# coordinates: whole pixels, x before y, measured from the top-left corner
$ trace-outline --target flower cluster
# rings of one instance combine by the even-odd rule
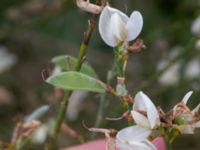
[[[174,108],[167,113],[165,113],[162,111],[156,108],[155,106],[149,98],[149,97],[142,92],[138,92],[135,97],[135,101],[133,105],[133,108],[131,112],[132,117],[136,124],[137,125],[131,126],[133,127],[128,127],[119,131],[116,137],[117,143],[117,147],[121,150],[129,150],[133,149],[138,150],[142,149],[149,150],[156,150],[155,146],[151,143],[150,138],[155,131],[159,132],[160,129],[173,129],[179,133],[182,134],[193,134],[195,128],[199,128],[200,126],[200,117],[199,112],[200,108],[200,104],[194,109],[191,111],[186,105],[189,99],[189,98],[192,94],[192,92],[191,91],[186,94],[181,102],[174,106]],[[162,134],[168,134],[166,133],[161,133],[157,136],[166,136]]]
[[[157,108],[152,102],[149,97],[141,91],[136,94],[134,99],[134,103],[132,109],[129,114],[134,121],[135,125],[125,128],[119,131],[116,136],[116,145],[118,149],[123,150],[155,150],[157,149],[151,141],[156,137],[161,136],[166,138],[170,143],[174,136],[170,137],[171,132],[176,132],[179,134],[189,134],[194,133],[194,129],[200,127],[200,117],[199,113],[200,105],[198,105],[195,109],[191,111],[186,105],[189,98],[192,94],[191,91],[186,94],[181,102],[175,105],[173,109],[166,113],[163,112],[161,108]],[[99,25],[99,31],[102,38],[106,44],[112,47],[118,47],[121,45],[127,44],[128,42],[136,39],[140,33],[142,29],[143,25],[143,19],[141,14],[137,11],[133,11],[130,17],[125,14],[117,9],[106,6],[103,10],[100,16]],[[158,135],[153,136],[155,132]]]

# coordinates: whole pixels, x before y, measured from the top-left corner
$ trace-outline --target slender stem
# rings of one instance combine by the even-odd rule
[[[95,127],[97,128],[101,126],[102,124],[102,119],[104,115],[105,104],[106,100],[108,97],[108,93],[103,93],[105,94],[101,94],[100,97],[100,103],[98,109],[96,118],[95,123]],[[106,84],[109,85],[111,84],[111,82],[115,75],[114,72],[114,64],[112,68],[112,69],[107,72],[107,79]],[[95,133],[91,135],[91,139],[94,139],[96,137],[96,133]]]
[[[68,104],[68,100],[72,94],[72,91],[66,91],[62,102],[61,103],[61,104],[56,120],[55,126],[53,130],[53,137],[52,137],[54,141],[55,142],[56,142],[58,137],[62,122],[63,122],[65,116],[65,112]]]
[[[70,91],[66,91],[62,102],[57,116],[55,126],[53,130],[53,133],[49,149],[55,149],[56,141],[57,141],[61,126],[62,123],[65,117],[65,115],[69,99],[71,96],[73,92],[71,89]],[[82,43],[79,52],[78,61],[75,68],[76,71],[80,71],[82,65],[85,59],[87,50],[92,34],[93,31],[96,24],[96,19],[97,21],[98,15],[94,13],[90,21],[89,19],[88,27],[87,31],[84,34],[83,42]],[[97,0],[97,4],[101,3],[100,2],[100,0]]]
[[[107,75],[107,79],[106,84],[109,85],[110,85],[111,82],[113,78],[117,76],[124,77],[125,75],[126,68],[127,64],[127,60],[129,59],[124,59],[122,54],[121,53],[120,48],[122,47],[118,46],[113,49],[114,53],[114,62],[111,70],[109,71],[108,71]],[[104,112],[104,108],[106,99],[108,95],[107,93],[103,93],[105,94],[101,95],[100,100],[100,104],[98,108],[97,115],[95,123],[95,127],[97,128],[101,125]],[[91,138],[93,139],[94,138],[96,134],[93,134]],[[129,107],[127,103],[126,102],[127,110]],[[128,58],[127,56],[126,58]]]
[[[104,114],[104,110],[105,102],[107,97],[107,93],[103,94],[100,96],[100,103],[97,113],[97,115],[95,123],[95,127],[97,128],[101,126],[102,119]]]

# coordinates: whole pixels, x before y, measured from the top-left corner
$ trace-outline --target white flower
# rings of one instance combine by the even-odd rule
[[[174,64],[165,71],[160,77],[158,81],[160,81],[158,82],[166,86],[172,86],[178,83],[180,78],[180,74],[179,72],[181,64],[182,63],[178,62]],[[159,62],[158,70],[162,69],[164,67],[168,64],[168,61],[164,60],[160,61],[162,62]]]
[[[134,99],[135,100],[134,102],[133,109],[131,112],[132,116],[136,123],[136,125],[131,127],[128,127],[119,131],[117,134],[116,139],[116,143],[117,147],[121,150],[156,150],[156,148],[148,139],[148,138],[152,133],[153,129],[154,129],[159,126],[160,126],[160,119],[159,114],[155,106],[151,101],[147,95],[140,91],[136,95]]]
[[[128,127],[121,130],[117,133],[116,138],[116,146],[121,150],[156,150],[156,148],[148,139],[148,138],[151,134],[151,131],[136,125],[137,126]]]
[[[88,92],[82,91],[75,91],[70,98],[69,103],[67,109],[67,118],[71,121],[75,121],[77,119],[82,108],[82,103],[85,98],[86,100],[87,95],[88,97]]]
[[[159,83],[166,86],[172,86],[178,83],[180,79],[180,70],[182,63],[181,65],[181,61],[179,61],[177,62],[172,65],[166,70],[165,71],[160,77],[158,80]],[[167,57],[168,58],[162,59],[158,62],[157,70],[159,71],[166,67],[168,64],[180,54],[180,51],[182,51],[182,47],[177,45],[178,46],[173,47],[170,51]]]
[[[192,33],[196,35],[200,35],[200,16],[198,16],[194,22],[192,24],[191,29]]]
[[[47,138],[48,134],[48,127],[45,125],[43,125],[41,126],[35,130],[32,136],[32,142],[36,144],[40,144],[44,143]]]
[[[198,78],[200,75],[200,60],[197,58],[194,59],[190,61],[189,62],[186,67],[185,74],[185,76],[189,79]]]
[[[16,63],[17,59],[15,55],[14,54],[10,54],[4,46],[0,46],[0,73],[1,73],[8,69]]]
[[[195,44],[195,48],[198,50],[200,50],[200,39],[198,39]]]
[[[62,72],[62,68],[59,66],[55,66],[53,69],[51,74],[54,75],[56,75]]]
[[[197,120],[197,122],[194,118],[198,113],[200,109],[200,104],[195,108],[191,111],[190,110],[186,105],[189,99],[193,92],[191,91],[190,91],[183,97],[185,98],[183,98],[181,103],[186,106],[186,109],[179,113],[182,113],[177,117],[181,117],[183,119],[184,123],[180,125],[176,125],[176,128],[183,134],[194,134],[195,127],[196,128],[200,128],[200,120]]]
[[[143,19],[141,14],[137,11],[133,11],[130,17],[129,17],[125,14],[117,9],[106,6],[103,10],[100,16],[99,23],[99,31],[101,36],[105,43],[112,47],[118,46],[117,45],[121,42],[126,42],[134,40],[140,33],[142,29],[143,25]]]
[[[159,114],[155,106],[151,101],[148,96],[143,93],[141,91],[137,93],[134,99],[135,101],[133,106],[133,110],[131,111],[133,118],[138,126],[140,126],[150,130],[153,129],[154,129],[160,125],[160,119]]]

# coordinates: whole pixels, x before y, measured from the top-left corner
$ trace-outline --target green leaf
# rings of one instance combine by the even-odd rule
[[[69,71],[67,72],[63,72],[56,75],[50,76],[46,81],[51,84],[58,87],[65,89],[72,90],[80,90],[91,91],[100,93],[104,93],[105,91],[105,89],[103,87],[96,79],[89,76],[85,74],[78,72],[73,71]]]
[[[58,56],[52,59],[52,62],[57,65],[59,66],[66,71],[70,71],[74,70],[74,69],[76,65],[78,60],[77,59],[77,58],[67,55],[61,55],[63,56]],[[97,77],[97,75],[95,71],[91,66],[86,63],[83,63],[83,64],[80,71],[81,72],[88,75],[93,77]]]

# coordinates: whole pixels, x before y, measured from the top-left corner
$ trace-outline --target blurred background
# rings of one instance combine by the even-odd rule
[[[77,56],[80,44],[83,37],[83,33],[87,27],[87,22],[92,15],[82,11],[76,7],[75,1],[71,0],[1,0],[0,3],[0,140],[9,143],[16,123],[19,118],[23,118],[32,112],[41,105],[50,104],[56,106],[47,117],[54,118],[59,101],[59,98],[56,99],[53,87],[43,81],[41,73],[43,69],[51,68],[51,59],[56,56],[66,54]],[[127,78],[127,83],[130,94],[134,96],[137,91],[142,90],[149,95],[154,103],[160,106],[166,111],[170,109],[173,105],[180,101],[189,90],[195,91],[189,102],[189,107],[192,108],[198,104],[200,99],[200,0],[116,0],[112,0],[111,5],[130,15],[133,10],[139,10],[142,14],[144,18],[144,28],[140,36],[144,41],[147,48],[138,53],[131,54],[128,65]],[[93,126],[95,121],[97,109],[99,104],[99,96],[91,93],[77,91],[73,96],[67,114],[66,118],[69,127],[73,127],[76,132],[89,139],[91,134],[83,127],[82,123],[83,119],[87,126]],[[87,61],[95,68],[101,80],[105,81],[107,70],[111,68],[113,57],[112,49],[103,42],[96,27],[91,40],[87,56]],[[200,135],[198,130],[195,135],[189,135],[180,137],[174,144],[174,149],[193,150],[200,150],[200,145],[199,141]],[[123,111],[119,101],[111,97],[106,104],[105,116],[114,117],[118,117]],[[58,144],[64,147],[78,143],[78,139],[64,130]],[[126,121],[104,121],[101,127],[120,129],[126,126]],[[42,140],[45,141],[45,136],[40,136],[39,143],[37,140],[33,141],[37,146],[30,146],[26,149],[35,149],[32,147],[42,147]],[[44,121],[43,130],[39,131],[40,133],[46,131],[45,125],[47,121]]]

